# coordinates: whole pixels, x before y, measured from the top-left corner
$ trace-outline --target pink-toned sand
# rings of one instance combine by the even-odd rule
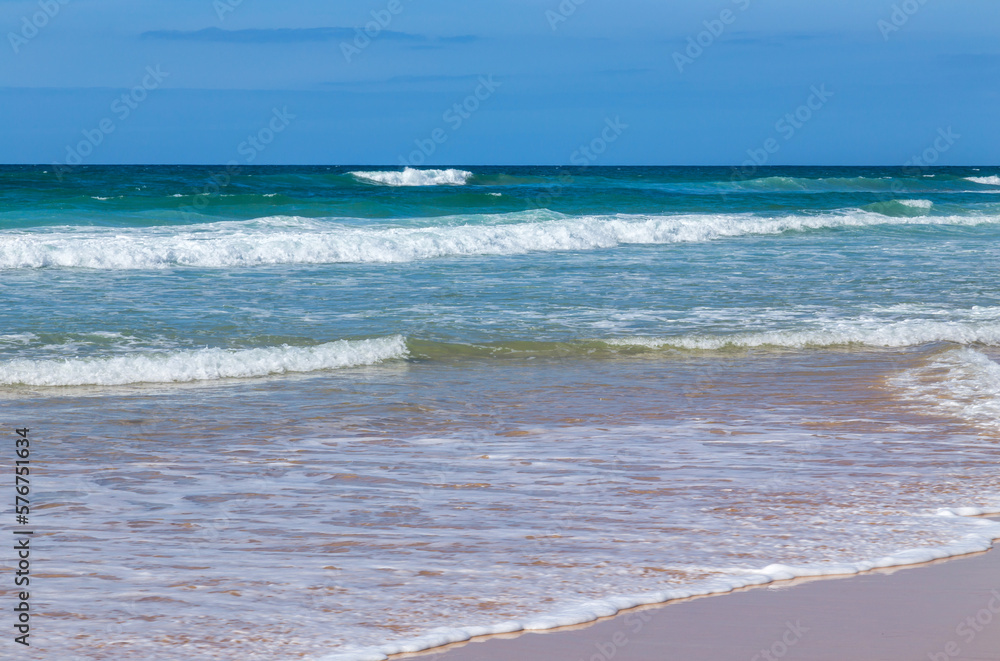
[[[1000,661],[1000,549],[987,553],[914,567],[850,577],[792,582],[632,611],[588,625],[545,633],[533,633],[481,639],[419,655],[431,661],[502,661],[525,660],[564,661],[797,661]]]

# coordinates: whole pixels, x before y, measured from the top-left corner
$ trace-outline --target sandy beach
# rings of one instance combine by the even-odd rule
[[[541,633],[529,633],[479,639],[419,655],[401,655],[393,658],[419,657],[445,661],[505,661],[515,659],[557,661],[659,661],[674,659],[693,661],[747,660],[756,661],[779,659],[810,661],[995,661],[1000,658],[1000,553],[994,551],[909,567],[875,571],[856,576],[788,581],[718,596],[700,598],[629,611],[588,625]]]

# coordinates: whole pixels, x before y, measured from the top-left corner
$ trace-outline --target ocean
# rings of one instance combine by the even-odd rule
[[[13,466],[14,428],[31,428],[32,658],[57,659],[377,659],[481,635],[581,623],[634,606],[798,576],[856,572],[985,550],[1000,526],[976,515],[1000,512],[1000,168],[821,168],[471,167],[413,170],[365,167],[89,167],[1,166],[0,171],[0,410]],[[15,587],[5,578],[0,601],[11,604]],[[15,563],[10,550],[0,558],[6,576]]]

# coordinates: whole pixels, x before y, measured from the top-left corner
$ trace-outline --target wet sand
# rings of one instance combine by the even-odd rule
[[[566,661],[724,661],[744,659],[748,661],[796,660],[809,661],[1000,661],[1000,550],[911,567],[876,571],[856,576],[788,581],[718,596],[699,598],[628,611],[590,624],[543,633],[528,633],[478,639],[418,655],[398,655],[394,659],[416,657],[437,661],[500,661],[523,660]]]

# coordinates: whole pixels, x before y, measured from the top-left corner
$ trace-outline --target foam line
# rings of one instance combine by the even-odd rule
[[[582,624],[613,615],[627,609],[693,597],[728,593],[736,589],[770,584],[774,582],[796,578],[858,574],[876,569],[922,564],[935,560],[989,550],[994,539],[1000,539],[1000,523],[981,519],[971,519],[964,522],[977,529],[954,542],[944,546],[904,550],[875,560],[803,567],[772,563],[757,572],[729,578],[711,579],[691,587],[637,595],[626,595],[588,602],[560,611],[538,616],[501,622],[491,626],[440,628],[412,640],[391,644],[376,648],[361,648],[321,657],[321,661],[382,661],[394,654],[418,652],[453,643],[463,642],[477,636],[492,635],[522,631],[537,631]],[[959,518],[952,510],[943,510],[937,515]]]
[[[0,362],[0,385],[54,386],[113,385],[207,381],[229,378],[246,378],[288,373],[307,372],[373,364],[407,356],[405,340],[401,335],[383,338],[354,341],[342,340],[309,347],[282,346],[235,350],[214,348],[86,359],[38,360],[17,359]]]

